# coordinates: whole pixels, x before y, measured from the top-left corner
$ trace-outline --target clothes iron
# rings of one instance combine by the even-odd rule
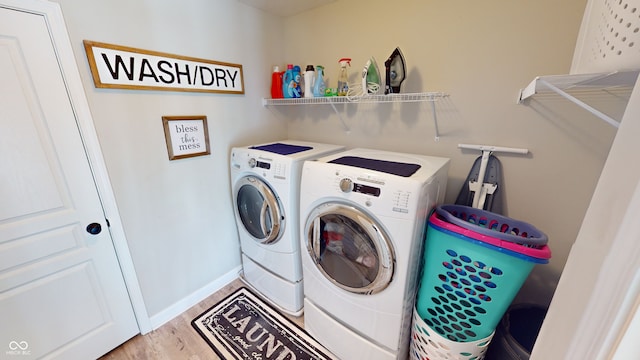
[[[365,64],[362,73],[362,94],[376,94],[379,90],[381,86],[380,75],[379,69],[376,61],[374,57],[371,57]]]
[[[399,93],[401,84],[404,80],[406,76],[406,69],[405,60],[403,54],[398,46],[392,53],[389,58],[385,62],[386,77],[385,86],[385,94],[395,93]]]

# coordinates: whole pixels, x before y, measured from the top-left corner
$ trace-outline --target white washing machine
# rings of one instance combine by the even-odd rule
[[[237,226],[241,245],[243,270],[242,279],[269,300],[280,310],[297,316],[302,313],[303,303],[303,293],[299,231],[299,183],[302,166],[304,161],[343,150],[343,146],[288,140],[278,142],[233,148],[230,157],[232,193]]]
[[[427,218],[432,209],[443,201],[446,188],[449,159],[437,157],[362,149],[353,149],[304,163],[301,179],[300,220],[304,290],[305,329],[332,352],[342,359],[386,360],[407,358],[410,339],[411,316],[414,305]]]

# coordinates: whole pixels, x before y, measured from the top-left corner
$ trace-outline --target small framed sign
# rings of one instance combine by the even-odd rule
[[[210,150],[207,120],[206,116],[202,115],[198,116],[162,116],[166,143],[169,157],[169,160],[173,160],[210,154]]]

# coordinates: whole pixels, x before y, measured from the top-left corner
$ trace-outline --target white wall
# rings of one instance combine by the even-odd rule
[[[179,2],[167,0],[82,0],[58,0],[62,8],[122,218],[124,227],[148,313],[152,317],[211,283],[240,265],[239,247],[231,203],[228,164],[229,150],[232,146],[279,139],[286,136],[286,122],[268,117],[259,100],[268,90],[270,64],[280,60],[282,55],[278,48],[281,26],[274,18],[232,0],[183,0]],[[230,95],[177,92],[98,89],[94,87],[82,43],[84,39],[199,58],[243,64],[245,95]],[[161,119],[162,115],[207,115],[210,135],[211,155],[169,162]]]
[[[529,222],[548,234],[553,255],[550,265],[536,267],[519,297],[523,301],[549,303],[578,230],[615,134],[615,129],[559,96],[540,96],[524,105],[516,104],[519,89],[525,87],[536,75],[568,74],[586,0],[517,2],[501,1],[394,1],[392,5],[384,0],[343,0],[287,19],[285,25],[287,62],[325,65],[334,88],[341,57],[352,57],[351,78],[354,83],[367,59],[374,56],[383,72],[384,62],[397,45],[401,48],[407,62],[408,77],[401,87],[403,92],[441,91],[451,94],[449,98],[436,104],[441,138],[436,143],[429,104],[388,104],[339,106],[344,120],[351,132],[345,132],[339,119],[328,106],[282,107],[273,111],[283,118],[290,118],[288,130],[290,137],[360,146],[444,156],[452,159],[446,202],[454,202],[478,153],[458,150],[458,143],[482,144],[530,149],[529,156],[496,154],[502,163],[504,178],[502,185],[509,216]],[[629,92],[620,97],[605,95],[584,94],[593,105],[617,119],[622,116]]]

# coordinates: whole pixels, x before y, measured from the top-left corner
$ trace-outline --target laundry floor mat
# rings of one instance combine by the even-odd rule
[[[242,287],[197,317],[192,322],[192,326],[209,344],[222,359],[263,360],[269,359],[288,360],[292,359],[301,360],[311,360],[338,359],[298,326],[282,315],[247,289]]]

